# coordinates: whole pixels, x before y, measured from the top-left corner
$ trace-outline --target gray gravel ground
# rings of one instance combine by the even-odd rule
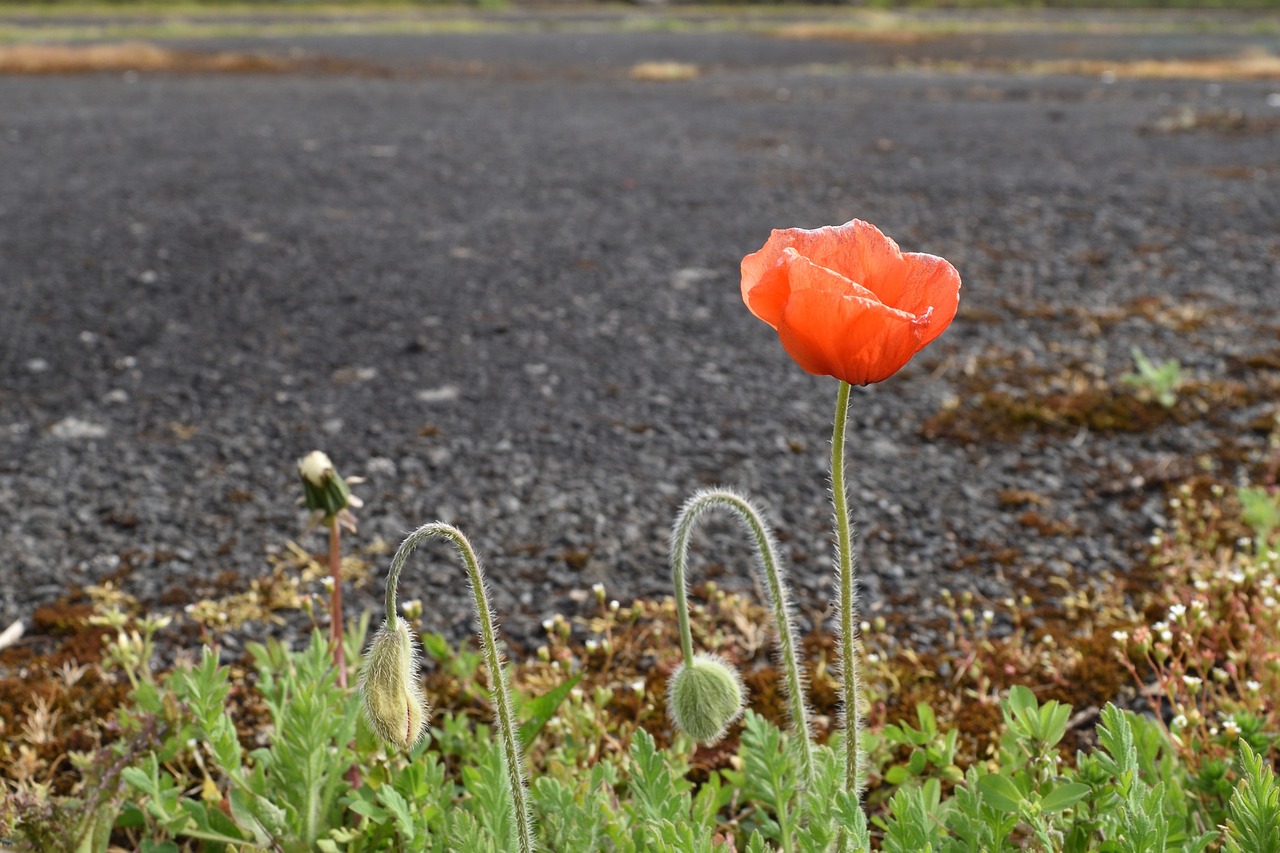
[[[1280,326],[1280,81],[1111,80],[987,71],[940,73],[889,67],[902,56],[944,47],[789,41],[736,33],[533,34],[275,40],[264,47],[387,63],[396,75],[187,76],[118,74],[0,79],[0,628],[108,575],[150,607],[180,614],[183,603],[266,573],[266,556],[292,538],[319,552],[321,536],[304,532],[293,460],[322,447],[346,474],[365,476],[359,545],[441,518],[468,530],[489,567],[497,611],[514,640],[535,638],[541,620],[597,581],[619,598],[667,593],[666,532],[683,496],[703,484],[732,484],[764,502],[784,537],[808,621],[830,600],[826,465],[834,381],[804,375],[738,298],[737,262],[777,228],[870,219],[908,249],[947,256],[965,278],[960,313],[951,329],[896,378],[853,395],[850,470],[867,608],[926,613],[943,585],[1001,599],[1016,574],[1087,576],[1130,566],[1163,512],[1157,471],[1187,472],[1197,454],[1215,454],[1226,430],[1252,448],[1245,425],[1275,403],[1261,399],[1214,419],[1142,432],[959,442],[922,438],[921,425],[1000,361],[1012,364],[992,380],[1007,383],[1032,366],[1072,365],[1114,382],[1136,343],[1156,359],[1177,357],[1196,380],[1228,379],[1239,357],[1276,351]],[[412,565],[403,594],[428,601],[427,625],[460,635],[469,630],[463,576],[443,550]],[[1112,55],[1229,53],[1252,43],[1280,53],[1276,35],[1115,38]],[[746,586],[746,558],[724,525],[701,537],[703,560],[724,563],[723,585]],[[628,80],[630,64],[650,58],[702,62],[698,79],[659,83]],[[1010,36],[982,40],[981,56],[1071,55],[1067,42]],[[1039,513],[1076,531],[1045,537],[999,499],[1010,488],[1036,492]],[[353,610],[377,610],[381,565],[371,585],[348,591]],[[1178,128],[1184,116],[1234,116],[1240,126]],[[1125,309],[1137,297],[1153,297],[1154,311]]]

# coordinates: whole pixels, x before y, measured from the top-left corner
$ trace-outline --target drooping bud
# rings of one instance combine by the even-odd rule
[[[366,718],[375,732],[384,740],[406,750],[416,744],[426,730],[429,709],[419,683],[417,654],[408,623],[398,616],[393,623],[384,623],[372,639],[362,672],[359,689]]]
[[[697,740],[708,744],[719,740],[729,727],[743,712],[743,687],[737,671],[717,657],[700,654],[695,656],[691,665],[681,665],[671,677],[668,700],[669,713],[679,728]]]
[[[322,515],[327,524],[349,506],[360,506],[351,494],[346,481],[338,474],[332,462],[325,453],[317,450],[311,452],[297,462],[304,489],[304,501],[307,509]]]

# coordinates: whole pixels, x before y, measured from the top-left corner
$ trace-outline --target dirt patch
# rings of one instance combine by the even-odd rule
[[[780,38],[803,40],[832,40],[866,42],[885,44],[918,44],[938,38],[940,34],[904,28],[851,28],[820,23],[806,23],[802,22],[783,25],[770,30],[770,35]]]
[[[701,75],[701,70],[699,66],[689,63],[669,61],[648,61],[635,64],[629,71],[630,78],[634,80],[657,82],[667,82],[694,79]]]
[[[242,73],[259,74],[309,73],[358,74],[385,77],[387,70],[375,64],[322,57],[284,57],[265,54],[221,51],[207,52],[170,49],[152,43],[132,41],[128,42],[82,45],[53,45],[21,44],[0,46],[0,74],[17,75],[53,75],[110,72]]]
[[[1219,58],[1121,61],[1097,60],[1055,60],[1033,63],[1029,70],[1045,74],[1080,74],[1094,76],[1113,76],[1117,78],[1222,80],[1257,80],[1280,79],[1280,56],[1262,52],[1248,52],[1236,57]]]

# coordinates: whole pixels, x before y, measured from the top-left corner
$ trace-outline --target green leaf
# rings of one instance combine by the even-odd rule
[[[922,732],[931,736],[937,733],[936,716],[931,706],[925,702],[921,702],[916,705],[917,716]]]
[[[1052,813],[1066,809],[1078,802],[1090,793],[1090,787],[1085,784],[1076,782],[1062,784],[1053,788],[1040,802],[1041,811],[1045,813]]]
[[[1012,780],[1005,776],[997,775],[987,775],[978,779],[977,786],[985,801],[1000,812],[1013,814],[1020,813],[1026,800],[1024,795]]]
[[[909,777],[908,767],[904,764],[897,764],[890,767],[884,774],[884,778],[887,783],[895,786],[903,784]]]
[[[631,778],[629,788],[636,817],[647,823],[659,823],[665,820],[674,824],[687,820],[691,803],[689,789],[693,786],[683,779],[684,767],[676,774],[667,761],[673,756],[672,750],[659,752],[651,735],[641,728],[633,735],[630,752],[631,764]]]
[[[421,635],[421,640],[425,654],[439,662],[447,660],[453,652],[448,641],[442,634],[428,632]]]
[[[414,820],[411,813],[410,805],[400,793],[390,786],[384,786],[378,790],[378,798],[394,816],[400,833],[405,841],[414,841],[415,835]]]
[[[519,738],[522,748],[528,749],[540,731],[555,714],[564,700],[582,679],[583,673],[579,672],[568,680],[527,703],[525,707],[529,717],[519,728]]]
[[[1241,777],[1229,803],[1230,816],[1226,822],[1225,849],[1233,853],[1280,853],[1280,790],[1273,771],[1263,756],[1257,753],[1245,742],[1240,741],[1240,765]]]
[[[174,841],[154,842],[147,840],[143,840],[139,847],[139,853],[179,853],[180,849]]]
[[[1032,691],[1024,686],[1018,685],[1011,688],[1007,701],[1009,709],[1015,714],[1020,716],[1038,708],[1038,703]]]

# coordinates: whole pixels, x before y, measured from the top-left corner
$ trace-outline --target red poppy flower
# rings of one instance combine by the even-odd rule
[[[801,367],[812,374],[832,376],[857,386],[886,380],[947,328],[957,312],[961,281],[958,273],[948,261],[934,255],[901,252],[897,244],[869,223],[855,219],[841,226],[829,226],[814,230],[796,229],[774,230],[764,248],[742,259],[741,297],[752,313],[775,329],[784,348]]]

